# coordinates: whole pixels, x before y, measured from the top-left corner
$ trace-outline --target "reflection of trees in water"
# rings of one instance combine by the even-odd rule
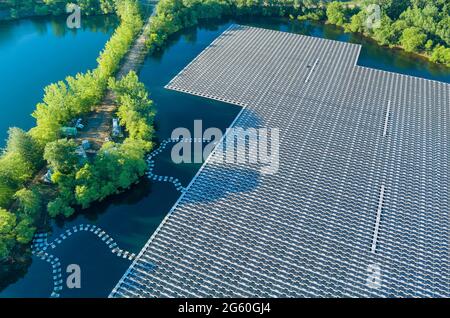
[[[76,34],[80,30],[84,31],[107,33],[109,32],[117,26],[119,21],[117,17],[113,15],[106,15],[102,16],[85,16],[81,18],[81,29],[74,29],[68,28],[66,22],[66,18],[62,17],[52,18],[50,23],[50,27],[52,32],[55,36],[60,37],[64,36],[68,33]]]
[[[10,22],[0,22],[1,27],[0,30],[0,45],[4,42],[8,42],[14,35],[14,29],[15,23],[13,26],[12,24],[14,23]]]
[[[65,224],[73,221],[82,215],[88,220],[93,222],[98,220],[101,215],[108,211],[111,206],[125,206],[124,209],[128,206],[132,206],[140,202],[151,193],[152,185],[150,181],[145,178],[141,178],[139,183],[133,185],[128,189],[118,194],[113,195],[100,202],[96,202],[86,209],[77,208],[75,213],[71,217],[67,218],[61,217],[56,218],[55,222],[57,226],[62,228]]]
[[[64,37],[68,29],[64,21],[52,19],[52,20],[50,23],[50,28],[52,32],[52,34],[58,37]]]
[[[81,29],[71,29],[67,27],[66,20],[67,16],[51,17],[38,17],[12,22],[8,22],[7,24],[11,25],[11,28],[16,26],[17,23],[25,23],[30,22],[33,26],[35,31],[40,35],[44,35],[48,32],[58,37],[62,37],[69,33],[76,34],[79,30],[85,31],[107,33],[116,28],[118,25],[119,19],[114,15],[101,15],[97,16],[83,16],[81,19]]]
[[[31,25],[33,31],[40,35],[45,35],[49,32],[57,37],[64,37],[66,34],[71,33],[76,34],[79,30],[94,32],[109,33],[118,26],[119,19],[114,15],[103,15],[99,16],[86,16],[82,17],[81,28],[79,29],[71,29],[66,26],[66,16],[54,17],[36,17],[11,21],[0,21],[0,45],[9,41],[16,35],[20,27],[22,27],[21,32],[27,32],[27,24]]]
[[[119,23],[119,19],[114,15],[103,15],[105,16],[100,16],[82,17],[81,28],[83,30],[90,30],[88,31],[107,33],[116,28]]]
[[[28,269],[32,262],[31,254],[31,250],[27,248],[22,247],[20,251],[15,251],[16,254],[21,256],[14,259],[14,262],[8,262],[0,263],[0,292],[10,285],[25,277],[28,271]]]

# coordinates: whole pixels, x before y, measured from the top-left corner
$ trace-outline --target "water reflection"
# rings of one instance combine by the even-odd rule
[[[95,17],[83,17],[82,29],[74,30],[68,29],[64,18],[36,18],[5,22],[0,22],[0,84],[0,97],[0,109],[9,116],[0,116],[0,147],[2,147],[9,127],[16,126],[26,130],[34,126],[35,121],[30,115],[35,108],[36,103],[42,100],[44,87],[49,84],[63,79],[68,75],[72,75],[95,67],[97,56],[111,35],[117,23],[117,18],[110,16],[99,16]]]
[[[137,183],[131,186],[130,189],[120,193],[106,200],[93,203],[89,209],[76,208],[76,213],[69,218],[60,217],[55,220],[55,224],[62,229],[67,224],[72,223],[77,217],[81,216],[87,220],[94,223],[99,220],[99,218],[111,208],[116,207],[127,208],[127,206],[133,206],[140,202],[152,192],[153,184],[147,179],[143,178]]]
[[[264,19],[240,19],[236,21],[211,21],[201,24],[199,28],[191,28],[178,33],[170,38],[168,45],[165,49],[147,58],[140,74],[140,78],[146,86],[157,107],[156,125],[157,129],[157,140],[161,141],[170,137],[172,130],[178,127],[185,127],[193,131],[194,120],[202,118],[204,128],[217,127],[223,129],[229,126],[241,109],[240,107],[168,90],[163,88],[171,79],[233,22],[298,33],[357,43],[366,43],[360,58],[359,64],[413,75],[418,74],[440,80],[448,80],[450,71],[417,61],[415,57],[405,53],[398,54],[398,61],[389,54],[396,55],[398,52],[381,48],[364,38],[354,35],[345,34],[338,28],[318,23],[313,23],[264,18]],[[144,179],[123,193],[92,205],[90,209],[78,211],[76,215],[67,220],[58,219],[50,223],[54,239],[67,228],[79,224],[93,223],[103,228],[125,249],[137,253],[179,197],[180,194],[171,183],[153,182]],[[73,297],[84,296],[106,297],[129,263],[111,254],[100,241],[87,235],[82,235],[66,242],[57,249],[56,254],[65,264],[69,262],[79,262],[87,273],[88,284],[80,290],[74,291],[65,290],[61,295]],[[222,199],[234,195],[233,191],[246,192],[253,191],[259,184],[261,177],[258,169],[249,169],[238,166],[228,166],[221,168],[207,168],[219,170],[200,176],[207,182],[211,182],[211,190],[217,190],[206,197],[191,197],[193,204],[196,200],[203,202]],[[33,296],[48,297],[51,284],[51,273],[46,263],[34,259],[30,267],[17,272],[15,276],[9,275],[8,280],[2,280],[0,290],[10,283],[16,281],[5,289],[0,296]],[[202,164],[172,164],[170,147],[156,158],[155,173],[159,175],[169,175],[179,178],[184,186],[188,185]],[[230,188],[225,178],[216,179],[212,176],[235,174],[243,182]],[[264,126],[257,114],[244,111],[243,116],[250,116],[253,120],[251,125],[243,128]],[[12,28],[4,31],[0,30],[0,47],[3,39],[14,33]],[[29,265],[31,259],[28,254],[25,264]],[[46,28],[42,28],[41,32],[48,32]]]
[[[69,34],[75,34],[78,32],[86,31],[93,32],[108,33],[118,25],[118,18],[114,15],[106,15],[102,16],[96,16],[82,17],[80,29],[71,29],[66,26],[66,17],[35,17],[27,19],[23,19],[10,21],[0,21],[0,46],[6,43],[6,44],[10,45],[9,41],[16,36],[20,29],[27,28],[27,32],[33,31],[42,36],[43,35],[51,34],[57,37],[63,37]],[[30,25],[33,29],[29,28]]]
[[[256,18],[236,20],[237,22],[257,27],[262,27],[282,31],[346,42],[361,44],[362,48],[360,56],[358,60],[358,65],[377,69],[435,80],[450,83],[450,68],[439,64],[433,63],[422,57],[414,54],[408,53],[400,49],[391,48],[378,45],[375,41],[356,33],[344,33],[342,28],[333,25],[312,21],[291,21],[281,18],[270,19]]]
[[[222,166],[213,166],[208,166],[204,173],[200,174],[196,181],[204,185],[208,185],[208,191],[204,191],[200,193],[190,193],[190,195],[184,198],[181,205],[188,204],[211,202],[231,197],[236,193],[251,192],[258,187],[260,180],[260,174],[259,170],[246,168],[238,165]],[[233,176],[233,180],[239,179],[239,182],[234,183],[230,183],[230,179],[226,176]]]

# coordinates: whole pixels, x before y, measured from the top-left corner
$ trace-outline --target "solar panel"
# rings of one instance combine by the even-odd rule
[[[450,297],[449,238],[449,184],[450,84],[356,66],[360,49],[358,45],[233,24],[169,83],[166,88],[244,106],[232,127],[280,128],[280,150],[279,171],[274,174],[262,174],[256,165],[248,163],[234,164],[218,161],[219,151],[213,153],[112,292],[111,297],[395,297]],[[141,264],[152,264],[152,271],[134,270]],[[146,282],[139,285],[130,285],[130,279]]]

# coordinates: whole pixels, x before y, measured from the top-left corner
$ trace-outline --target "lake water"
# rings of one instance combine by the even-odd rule
[[[230,25],[231,21],[217,21],[186,30],[172,37],[169,44],[164,51],[147,58],[140,72],[140,78],[150,92],[158,112],[156,119],[157,137],[160,142],[170,137],[172,130],[178,127],[186,127],[192,131],[194,120],[202,118],[204,128],[213,127],[225,129],[240,111],[239,107],[163,89],[165,85],[186,65]],[[171,183],[161,182],[153,182],[143,179],[140,183],[123,193],[80,212],[69,220],[58,220],[50,222],[53,230],[52,238],[56,237],[68,229],[81,224],[94,224],[100,227],[114,239],[122,249],[135,253],[139,251],[176,201],[180,194]],[[82,278],[81,289],[72,289],[64,288],[61,293],[61,297],[106,297],[132,261],[118,257],[98,238],[90,232],[82,232],[74,234],[50,252],[61,260],[63,275],[68,264],[80,264]],[[364,47],[359,61],[360,65],[450,82],[450,69],[438,67],[419,58],[377,46],[373,42],[355,35],[345,34],[337,28],[317,23],[307,23],[291,22],[281,19],[266,19],[237,20],[240,23],[338,40],[362,43]],[[49,297],[53,284],[50,265],[34,257],[28,270],[1,291],[0,297]],[[160,175],[177,177],[185,187],[200,168],[200,164],[188,164],[174,165],[170,159],[170,146],[155,158],[155,173]],[[28,116],[29,110],[24,108],[20,113],[24,117]]]
[[[0,109],[3,114],[0,118],[0,147],[4,147],[8,127],[16,126],[27,130],[35,125],[35,120],[30,115],[35,108],[36,104],[42,100],[44,87],[49,84],[63,79],[68,75],[74,75],[79,72],[83,72],[96,66],[96,58],[117,25],[117,19],[113,16],[101,16],[97,17],[82,18],[81,29],[67,29],[64,18],[36,18],[0,23]]]

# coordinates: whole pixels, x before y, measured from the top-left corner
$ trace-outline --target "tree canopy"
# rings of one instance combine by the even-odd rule
[[[396,46],[401,47],[406,51],[425,55],[432,61],[450,66],[450,3],[446,0],[386,0],[378,1],[369,0],[360,2],[360,6],[355,8],[351,7],[344,2],[333,2],[327,5],[327,14],[328,22],[344,27],[346,31],[359,32],[373,38],[382,45]],[[366,23],[370,17],[369,4],[380,4],[380,26],[373,27]]]
[[[72,140],[65,139],[61,139],[56,141],[49,143],[45,146],[44,158],[52,169],[57,172],[68,174],[74,171],[79,162],[79,157],[76,152],[77,148],[76,143]]]
[[[39,1],[33,0],[4,0],[0,5],[0,6],[9,10],[9,19],[16,19],[24,16],[35,15],[58,15],[65,14],[67,4],[74,3],[80,6],[82,14],[87,15],[112,13],[114,10],[114,0],[43,0]]]
[[[32,239],[43,203],[39,191],[27,188],[29,181],[47,163],[53,172],[52,180],[58,185],[58,195],[46,205],[50,216],[63,215],[67,217],[74,213],[74,209],[71,205],[77,204],[75,193],[76,186],[84,180],[76,178],[77,173],[84,165],[76,151],[78,146],[73,140],[61,139],[61,128],[72,124],[75,119],[91,112],[103,97],[107,88],[109,79],[116,72],[121,61],[143,26],[138,0],[79,0],[74,2],[80,5],[85,14],[115,11],[120,19],[120,24],[98,58],[98,65],[96,69],[68,77],[64,80],[48,85],[44,90],[44,98],[36,107],[33,116],[36,120],[36,126],[27,132],[17,128],[10,128],[6,147],[0,155],[0,261],[8,258],[16,246],[27,243]],[[122,160],[130,164],[125,166],[123,174],[119,173],[120,180],[114,186],[125,188],[143,174],[141,160],[137,168],[130,163],[135,159],[133,152],[129,150],[132,144],[141,148],[144,153],[152,144],[148,141],[142,141],[138,138],[151,139],[153,131],[152,124],[153,113],[143,113],[144,109],[151,110],[152,104],[141,84],[138,96],[126,93],[132,97],[129,110],[140,114],[133,117],[139,124],[134,128],[126,115],[121,116],[131,135],[138,139],[117,146],[123,153],[115,169],[121,169]],[[35,10],[42,14],[56,14],[65,8],[66,1],[48,0],[38,3],[31,1],[18,1],[8,0],[7,6],[17,13],[26,8]],[[95,160],[93,165],[98,168],[100,164]],[[117,188],[109,192],[114,194]],[[146,119],[140,120],[141,114]]]
[[[120,120],[121,125],[125,126],[130,138],[135,139],[140,139],[149,141],[153,136],[154,131],[153,126],[153,121],[155,114],[155,110],[152,101],[148,98],[148,94],[145,88],[144,84],[140,83],[135,72],[131,71],[119,81],[111,78],[108,86],[114,91],[119,105],[117,114]]]

